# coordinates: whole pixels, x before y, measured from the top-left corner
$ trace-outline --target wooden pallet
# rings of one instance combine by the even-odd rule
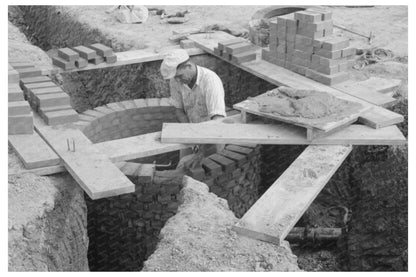
[[[299,117],[288,117],[276,114],[268,113],[260,111],[256,102],[255,99],[269,94],[270,92],[266,92],[266,93],[250,99],[241,102],[234,105],[233,108],[241,111],[241,121],[244,123],[248,123],[253,120],[254,116],[258,116],[291,124],[301,127],[306,128],[306,137],[308,141],[312,141],[314,139],[323,137],[334,133],[348,126],[357,121],[361,114],[367,111],[369,107],[362,106],[356,111],[351,113],[339,114],[335,117],[325,117],[316,119],[312,119]]]

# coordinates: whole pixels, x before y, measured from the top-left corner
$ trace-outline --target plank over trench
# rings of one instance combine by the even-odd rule
[[[9,135],[8,138],[9,145],[11,145],[20,159],[23,163],[26,169],[31,169],[49,166],[60,165],[60,159],[55,153],[35,131],[33,134],[13,135]]]
[[[308,146],[305,150],[290,166],[280,177],[247,212],[233,227],[233,230],[242,235],[279,245],[319,193],[328,181],[352,150],[352,146],[332,145],[333,146]]]
[[[240,64],[236,64],[230,61],[226,61],[254,75],[278,86],[286,86],[299,89],[313,89],[327,92],[336,97],[352,101],[358,102],[367,107],[371,107],[370,111],[360,115],[360,119],[364,123],[370,126],[379,128],[399,123],[403,121],[403,116],[372,104],[368,102],[345,93],[337,89],[322,84],[291,71],[258,58],[257,60]],[[197,46],[206,51],[214,55],[214,47],[217,47],[219,41],[231,39],[236,37],[229,34],[218,31],[207,36],[204,34],[196,34],[188,36],[190,40],[194,41]],[[257,54],[260,55],[260,51],[259,49]],[[378,117],[379,113],[383,116]]]
[[[159,60],[163,59],[167,51],[174,49],[180,49],[180,46],[172,46],[161,49],[156,53],[155,49],[151,48],[121,52],[117,52],[113,53],[117,56],[117,61],[114,63],[108,63],[104,62],[96,65],[89,63],[86,67],[82,68],[76,68],[68,70],[64,70],[58,67],[53,67],[60,73],[72,72],[106,68],[115,67],[125,65],[141,63]],[[200,55],[205,53],[204,51],[198,48],[191,48],[187,49],[183,49],[191,56],[196,55]]]
[[[113,162],[117,162],[130,160],[134,159],[141,158],[174,151],[186,148],[189,148],[189,145],[179,144],[162,144],[160,140],[161,132],[155,132],[146,134],[114,140],[98,143],[94,145],[96,149],[107,156]]]
[[[333,134],[310,141],[306,139],[305,129],[284,123],[270,124],[244,124],[236,123],[232,124],[214,123],[202,126],[198,123],[164,123],[162,128],[161,141],[165,143],[204,144],[237,144],[241,143],[254,144],[270,144],[275,145],[279,144],[296,145],[340,145],[344,144],[361,145],[401,145],[406,144],[406,139],[396,125],[378,129],[374,129],[365,125],[353,124]]]
[[[105,155],[96,150],[91,141],[78,129],[72,129],[61,126],[57,127],[46,126],[38,116],[34,114],[35,127],[37,131],[53,149],[61,159],[63,164],[68,171],[90,197],[92,199],[96,199],[134,192],[135,186]],[[75,141],[75,152],[68,150],[67,139],[70,139],[70,144],[71,150],[73,150],[72,140]]]

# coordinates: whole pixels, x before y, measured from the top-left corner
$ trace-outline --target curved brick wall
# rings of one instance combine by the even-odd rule
[[[247,146],[227,145],[223,151],[205,158],[202,163],[202,169],[185,172],[176,170],[156,171],[153,182],[141,182],[136,174],[139,164],[135,162],[150,163],[155,160],[159,163],[166,163],[173,160],[177,161],[178,151],[171,152],[126,163],[120,168],[137,187],[134,193],[93,201],[86,196],[88,211],[88,232],[90,240],[90,244],[88,256],[90,269],[104,271],[123,270],[140,270],[143,262],[156,248],[159,232],[167,220],[176,213],[178,205],[177,198],[182,185],[182,176],[186,174],[207,184],[212,192],[227,200],[230,208],[240,218],[251,206],[257,200],[260,181],[260,146]],[[163,123],[176,121],[174,110],[167,98],[149,98],[123,101],[109,104],[86,111],[80,115],[80,120],[75,124],[95,143],[153,132],[160,131]]]

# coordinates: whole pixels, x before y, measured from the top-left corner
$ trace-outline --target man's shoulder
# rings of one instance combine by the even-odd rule
[[[199,69],[200,69],[203,76],[203,79],[209,80],[210,79],[218,79],[220,80],[219,76],[213,71],[205,67],[201,66],[198,65]]]

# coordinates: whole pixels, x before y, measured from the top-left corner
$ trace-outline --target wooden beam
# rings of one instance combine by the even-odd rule
[[[165,144],[161,143],[160,138],[161,132],[155,132],[142,135],[113,140],[94,144],[94,147],[100,152],[106,155],[113,162],[117,162],[131,160],[141,158],[174,151],[186,148],[189,148],[189,145],[179,144]]]
[[[65,128],[64,126],[46,126],[36,113],[34,116],[35,128],[42,137],[57,154],[61,159],[64,166],[72,176],[90,197],[92,199],[96,199],[134,192],[135,186],[106,156],[95,149],[91,141],[78,129]],[[67,141],[69,139],[69,148]]]
[[[9,143],[23,163],[26,169],[31,169],[50,166],[59,165],[60,163],[60,159],[55,153],[35,131],[33,134],[19,135],[8,135],[8,141]]]
[[[206,124],[202,127],[199,123],[163,123],[161,138],[162,143],[206,144],[237,144],[241,143],[256,144],[275,144],[302,145],[316,144],[317,145],[338,145],[342,144],[365,145],[401,145],[406,144],[406,139],[396,126],[390,126],[380,129],[376,129],[363,125],[354,124],[327,136],[309,141],[306,137],[306,129],[288,124],[283,123],[275,124],[241,124],[237,123],[233,124],[216,123]]]
[[[322,84],[286,69],[263,60],[257,60],[241,64],[237,64],[218,56],[216,56],[258,77],[278,86],[286,86],[299,89],[313,89],[330,93],[330,94],[339,98],[361,103],[364,105],[372,107],[371,113],[374,115],[368,118],[369,113],[364,114],[359,117],[367,124],[368,122],[372,126],[386,126],[399,123],[403,121],[403,116],[394,112],[389,113],[387,118],[381,115],[386,115],[385,109],[374,105],[370,103],[347,94],[337,89]],[[218,44],[219,41],[223,41],[231,39],[236,37],[224,32],[216,32],[209,35],[209,37],[204,34],[195,34],[188,37],[189,39],[194,41],[197,46],[209,53],[214,55],[214,49]],[[260,49],[258,54],[260,57]],[[380,114],[380,117],[376,116]]]
[[[328,146],[308,146],[305,150],[247,212],[232,228],[241,235],[272,243],[279,245],[300,218],[328,181],[352,150],[352,146],[346,146],[336,145]]]

